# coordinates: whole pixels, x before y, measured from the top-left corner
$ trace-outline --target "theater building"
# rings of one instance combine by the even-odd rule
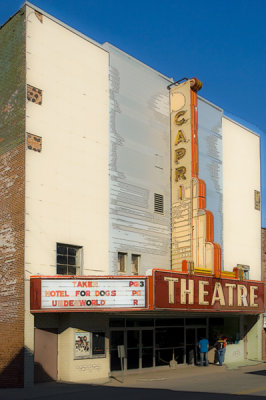
[[[225,362],[261,360],[264,304],[264,286],[261,280],[260,145],[259,134],[225,115],[222,109],[198,95],[202,84],[196,77],[175,82],[108,43],[99,44],[54,18],[30,3],[26,4],[0,28],[0,64],[5,66],[0,73],[0,208],[0,274],[0,336],[6,339],[1,343],[0,378],[1,386],[21,386],[52,379],[78,382],[105,379],[121,369],[121,357],[125,371],[198,363],[197,344],[201,336],[209,337],[211,346],[209,361],[214,362],[213,344],[220,333],[228,337]]]

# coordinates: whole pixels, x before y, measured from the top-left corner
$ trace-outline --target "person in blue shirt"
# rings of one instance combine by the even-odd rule
[[[208,366],[208,355],[209,343],[208,339],[202,337],[198,344],[200,352],[200,366],[203,366],[205,363],[205,366]]]

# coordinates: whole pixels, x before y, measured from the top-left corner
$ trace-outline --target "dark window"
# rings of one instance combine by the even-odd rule
[[[92,354],[93,356],[98,355],[104,355],[105,353],[105,333],[103,332],[92,332]]]
[[[57,274],[64,275],[79,275],[81,272],[82,247],[64,244],[57,243]]]

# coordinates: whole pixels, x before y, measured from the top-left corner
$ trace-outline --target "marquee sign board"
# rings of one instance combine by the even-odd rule
[[[31,278],[31,310],[38,310],[57,311],[61,310],[68,311],[77,310],[84,311],[104,309],[140,309],[146,307],[146,282],[147,278],[138,277],[126,278],[106,278],[96,277],[92,278],[86,277],[64,278],[60,277],[56,278]]]
[[[158,271],[154,270],[154,276],[155,296],[154,305],[155,309],[162,309],[215,312],[233,312],[254,313],[258,314],[263,312],[264,308],[264,286],[263,282],[255,281],[241,281],[234,279],[224,279],[205,276],[184,274],[174,272]]]

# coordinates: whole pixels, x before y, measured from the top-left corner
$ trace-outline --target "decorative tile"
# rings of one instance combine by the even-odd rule
[[[41,105],[42,103],[42,90],[37,88],[30,85],[27,85],[27,100],[32,101],[34,103]]]
[[[42,148],[42,137],[37,136],[29,133],[27,133],[27,148],[30,150],[35,150],[33,151],[41,152]]]

